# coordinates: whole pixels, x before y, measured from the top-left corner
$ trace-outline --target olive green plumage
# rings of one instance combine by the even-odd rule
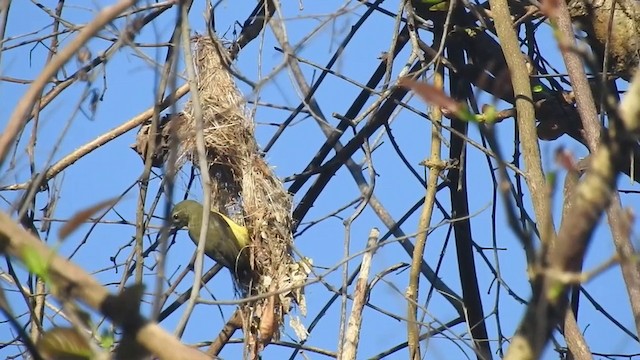
[[[210,211],[205,246],[205,254],[212,259],[229,269],[241,283],[250,278],[251,270],[249,260],[249,251],[250,241],[247,229],[237,224],[231,219],[216,211]],[[198,202],[191,200],[184,200],[174,206],[172,213],[172,223],[177,228],[188,227],[188,235],[197,246],[203,219],[203,206]]]

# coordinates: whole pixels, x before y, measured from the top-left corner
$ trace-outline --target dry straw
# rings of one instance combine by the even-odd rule
[[[292,236],[291,229],[291,198],[261,154],[254,135],[255,126],[245,107],[244,98],[236,86],[228,69],[227,51],[216,41],[208,37],[196,37],[194,57],[200,101],[204,122],[204,137],[212,182],[211,199],[213,207],[228,213],[230,217],[248,228],[252,241],[252,264],[261,276],[252,287],[252,294],[257,295],[302,285],[306,280],[307,271],[293,260],[291,253]],[[245,338],[249,351],[255,355],[267,341],[278,339],[285,315],[290,311],[295,302],[303,315],[306,309],[301,286],[298,289],[252,302],[242,307]],[[192,101],[188,101],[185,106],[182,119],[176,129],[180,138],[180,157],[197,164],[197,152],[195,142],[195,120]],[[299,319],[294,317],[291,323],[299,325]]]

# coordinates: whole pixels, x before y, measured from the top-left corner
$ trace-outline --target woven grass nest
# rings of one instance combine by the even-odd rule
[[[236,86],[228,70],[226,49],[210,37],[198,36],[193,39],[195,68],[204,124],[204,137],[211,180],[211,198],[212,208],[227,214],[238,223],[248,228],[252,242],[252,266],[260,273],[259,282],[252,284],[251,295],[258,295],[279,292],[276,296],[268,296],[241,306],[246,347],[250,354],[256,355],[269,340],[278,340],[285,316],[296,306],[301,314],[305,316],[306,308],[302,286],[307,278],[309,268],[301,263],[296,263],[291,255],[292,234],[291,229],[291,198],[261,154],[254,135],[255,126],[245,107],[244,98]],[[183,112],[162,121],[160,134],[156,140],[156,154],[161,157],[166,153],[167,137],[176,135],[179,139],[178,165],[189,161],[197,166],[197,159],[194,105],[190,99],[185,105]],[[144,157],[146,146],[140,145],[148,131],[143,124],[133,148]],[[290,314],[290,324],[301,339],[307,335],[297,316]]]

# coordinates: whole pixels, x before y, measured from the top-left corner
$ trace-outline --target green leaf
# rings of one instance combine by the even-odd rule
[[[108,350],[110,350],[113,346],[115,342],[115,340],[113,332],[107,329],[105,329],[101,332],[100,341],[100,345],[103,349]]]
[[[474,117],[475,121],[473,122],[482,123],[486,123],[491,124],[495,122],[498,113],[495,107],[496,106],[489,105],[485,105],[482,109],[482,113],[480,114],[476,114]]]
[[[555,171],[551,171],[547,173],[546,178],[548,186],[549,186],[553,189],[556,185],[557,177],[557,172]]]
[[[472,113],[468,108],[461,108],[458,113],[455,114],[461,119],[461,120],[473,123],[477,123],[477,121],[476,114]]]
[[[555,281],[550,287],[548,292],[547,294],[547,298],[550,302],[555,303],[562,295],[566,286],[563,283],[559,281]]]
[[[430,7],[429,8],[430,11],[435,12],[444,12],[448,11],[449,7],[449,3],[447,2],[442,2],[440,3],[439,3]]]
[[[49,283],[49,265],[47,259],[44,259],[34,248],[27,246],[22,252],[22,260],[26,267],[27,267],[28,271],[42,278],[46,282],[44,283]]]
[[[476,29],[472,28],[465,28],[464,31],[467,35],[468,37],[473,38],[477,36],[478,32]]]

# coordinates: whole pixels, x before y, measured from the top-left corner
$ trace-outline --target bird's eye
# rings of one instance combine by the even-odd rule
[[[175,220],[178,220],[179,216],[177,213],[173,213],[175,214],[172,214],[172,218]]]

